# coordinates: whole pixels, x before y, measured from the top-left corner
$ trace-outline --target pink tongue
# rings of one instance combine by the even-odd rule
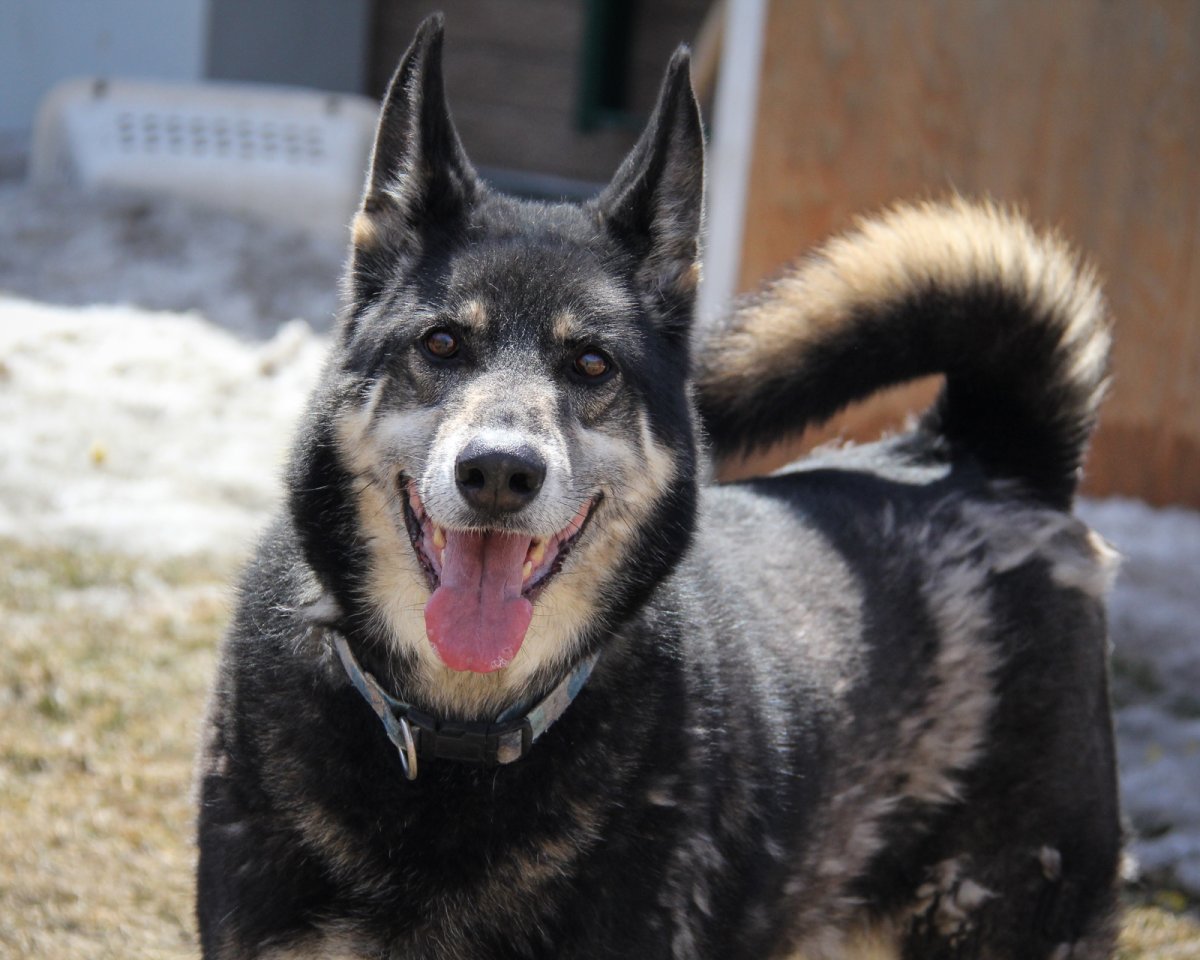
[[[516,655],[531,621],[532,605],[521,593],[523,567],[531,541],[529,537],[498,533],[472,534],[447,531],[439,583],[425,607],[425,620],[428,637],[442,660],[450,669],[486,673],[505,667]]]

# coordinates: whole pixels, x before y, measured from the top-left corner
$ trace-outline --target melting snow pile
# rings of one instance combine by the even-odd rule
[[[84,544],[157,556],[197,553],[242,554],[278,496],[280,470],[292,427],[323,354],[323,342],[301,322],[289,323],[266,343],[246,344],[194,315],[155,314],[129,307],[60,308],[0,297],[0,418],[6,437],[0,452],[0,534],[37,543]]]
[[[1119,755],[1124,806],[1137,838],[1132,848],[1142,871],[1149,877],[1178,885],[1194,897],[1200,897],[1200,512],[1180,509],[1153,509],[1139,502],[1116,499],[1081,503],[1078,513],[1116,546],[1123,556],[1120,574],[1110,601],[1110,629],[1115,646],[1113,661]]]

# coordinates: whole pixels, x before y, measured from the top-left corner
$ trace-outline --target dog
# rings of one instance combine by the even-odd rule
[[[703,194],[703,134],[683,49],[671,60],[649,125],[604,192],[582,205],[525,202],[497,194],[476,177],[448,115],[441,70],[442,20],[422,24],[385,97],[345,282],[345,309],[289,461],[286,503],[249,563],[222,653],[198,770],[198,925],[205,958],[1021,958],[1107,958],[1113,945],[1121,837],[1108,692],[1105,602],[1113,555],[1069,510],[1105,383],[1109,321],[1095,280],[1064,244],[997,206],[956,200],[895,208],[850,230],[711,325],[694,323]],[[776,474],[726,485],[713,482],[713,460],[778,443],[882,387],[934,372],[946,378],[939,400],[907,430],[871,444],[822,450]]]

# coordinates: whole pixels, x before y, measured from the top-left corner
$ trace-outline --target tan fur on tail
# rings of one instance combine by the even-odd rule
[[[718,452],[761,447],[794,433],[881,388],[927,373],[945,373],[964,387],[991,384],[997,404],[1013,403],[1015,422],[1032,416],[1031,406],[1060,432],[1047,440],[1050,456],[1077,463],[1102,394],[1110,339],[1103,300],[1095,275],[1057,235],[1038,233],[1018,214],[991,203],[973,203],[957,198],[946,202],[897,206],[826,243],[801,264],[737,305],[729,316],[697,337],[697,384],[701,409]],[[942,405],[950,423],[956,413],[954,383]]]

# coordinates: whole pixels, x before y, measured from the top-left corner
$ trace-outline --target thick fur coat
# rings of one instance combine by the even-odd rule
[[[702,129],[682,53],[672,60],[650,125],[605,192],[583,206],[535,204],[497,195],[476,178],[450,122],[441,81],[441,21],[424,24],[388,91],[354,242],[337,340],[293,449],[287,500],[246,572],[219,669],[200,766],[198,911],[204,957],[513,958],[1102,958],[1110,955],[1120,835],[1106,673],[1105,591],[1112,569],[1108,551],[1069,511],[1103,385],[1108,336],[1097,286],[1066,248],[1003,210],[961,202],[898,208],[838,238],[711,327],[693,325],[703,181]],[[717,486],[707,459],[777,442],[881,387],[927,373],[945,374],[943,396],[908,432],[871,445],[819,453],[771,477]],[[432,726],[493,723],[531,709],[594,656],[591,678],[515,762],[464,763],[438,752]],[[336,650],[340,643],[412,721],[413,751],[392,740]]]

